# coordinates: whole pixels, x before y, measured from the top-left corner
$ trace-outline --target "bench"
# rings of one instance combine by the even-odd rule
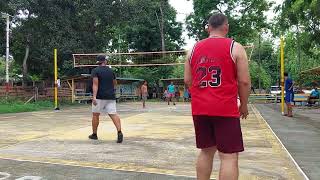
[[[310,102],[314,103],[312,104],[317,104],[317,102],[319,106],[320,104],[320,97],[315,99],[310,99]]]
[[[121,101],[125,101],[129,99],[133,99],[135,102],[137,98],[138,100],[138,96],[134,94],[126,94],[118,95],[117,93],[116,98],[118,102]]]
[[[92,100],[92,94],[90,93],[86,93],[84,89],[76,89],[75,91],[75,95],[74,100],[79,102],[80,104],[82,101],[86,103],[91,100]]]
[[[294,105],[296,105],[296,102],[300,102],[301,105],[303,105],[303,103],[307,103],[308,101],[309,94],[294,94]]]
[[[255,103],[259,102],[266,103],[276,103],[278,98],[277,97],[276,95],[270,94],[250,94],[249,99],[250,102],[255,102]]]

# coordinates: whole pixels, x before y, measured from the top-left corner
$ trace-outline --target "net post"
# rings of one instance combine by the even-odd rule
[[[57,60],[57,49],[54,49],[54,104],[55,110],[59,110],[58,103],[58,75]]]
[[[284,112],[284,87],[285,89],[284,84],[284,71],[285,67],[283,66],[285,66],[284,61],[284,38],[285,37],[281,36],[280,45],[280,54],[281,52],[280,56],[281,56],[280,60],[281,76],[280,74],[281,78],[281,109],[282,115],[286,114]]]

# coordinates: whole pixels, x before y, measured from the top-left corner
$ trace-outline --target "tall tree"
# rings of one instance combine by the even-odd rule
[[[56,48],[59,50],[59,63],[61,67],[65,60],[71,60],[71,54],[74,52],[79,52],[83,53],[88,52],[95,52],[100,51],[104,45],[104,40],[98,37],[97,32],[102,29],[101,25],[105,26],[106,24],[103,18],[111,19],[110,13],[106,13],[103,17],[98,16],[101,11],[95,11],[106,1],[73,1],[69,0],[65,1],[51,0],[47,1],[29,0],[12,0],[9,5],[13,7],[16,13],[15,20],[17,27],[13,29],[13,49],[14,57],[18,63],[22,64],[24,77],[28,78],[28,70],[31,70],[31,74],[42,74],[44,78],[52,74],[52,69],[53,49]],[[109,1],[111,7],[111,1]]]
[[[310,83],[310,82],[302,80],[300,74],[300,70],[304,70],[310,68],[320,65],[320,0],[310,0],[306,1],[298,0],[285,0],[283,4],[279,5],[276,10],[280,12],[278,17],[276,18],[277,22],[273,32],[276,34],[283,34],[285,37],[286,46],[285,47],[286,64],[287,70],[291,72],[292,76],[296,79],[298,79],[300,84]]]
[[[130,50],[137,51],[158,51],[162,50],[162,39],[164,40],[165,50],[179,50],[183,44],[182,33],[182,24],[176,21],[176,11],[167,1],[159,0],[136,0],[132,1],[121,1],[121,3],[117,1],[115,4],[119,10],[121,20],[111,27],[109,27],[109,34],[115,38],[111,38],[113,42],[109,48],[113,49],[117,49],[119,39],[117,38],[120,36],[124,51]]]
[[[1,2],[11,9],[11,14],[14,15],[14,22],[15,26],[12,31],[12,51],[14,56],[15,62],[21,66],[24,77],[29,79],[36,74],[43,78],[47,78],[52,76],[53,68],[52,61],[54,48],[58,48],[58,55],[60,72],[67,74],[76,72],[70,70],[72,66],[71,62],[73,53],[115,52],[120,50],[121,52],[134,51],[160,51],[163,43],[165,46],[165,50],[179,50],[183,44],[182,36],[182,24],[176,21],[176,12],[167,1],[161,0],[80,0],[76,1],[68,0],[63,1],[57,0],[49,0],[45,1],[35,0],[9,0]],[[172,68],[168,68],[162,72],[172,71]],[[1,8],[6,7],[1,4]],[[85,71],[90,72],[87,68]]]
[[[266,20],[265,12],[269,10],[272,4],[266,0],[225,0],[221,1],[213,0],[193,0],[194,9],[194,13],[193,13],[187,17],[187,28],[189,31],[189,36],[193,37],[199,40],[207,37],[207,33],[204,30],[204,26],[211,14],[215,12],[219,12],[223,13],[228,16],[229,20],[230,30],[229,36],[233,38],[237,41],[244,44],[251,43],[257,38],[257,34],[264,28],[268,27]]]

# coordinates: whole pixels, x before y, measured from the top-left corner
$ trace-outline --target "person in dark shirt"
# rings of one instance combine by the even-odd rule
[[[157,88],[155,86],[152,91],[152,95],[153,99],[156,99],[157,97]]]
[[[107,62],[107,58],[103,55],[99,55],[97,58],[98,67],[92,70],[92,75],[93,83],[92,90],[93,88],[92,111],[93,115],[92,120],[92,127],[93,133],[89,137],[90,139],[97,140],[98,138],[97,134],[97,130],[99,123],[99,118],[101,113],[108,114],[112,120],[118,132],[118,136],[117,143],[122,143],[123,139],[123,135],[121,131],[121,122],[116,110],[116,100],[114,87],[117,84],[115,75],[111,69],[107,65],[106,67]]]
[[[285,116],[292,117],[293,117],[293,108],[292,104],[294,101],[294,92],[293,88],[294,84],[293,80],[290,78],[289,77],[287,72],[284,73],[285,81],[285,100],[287,107],[287,114],[285,114]]]

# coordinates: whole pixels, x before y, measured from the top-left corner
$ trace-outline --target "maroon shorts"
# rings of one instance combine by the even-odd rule
[[[196,115],[198,116],[193,116],[194,128],[195,126],[196,142],[197,148],[203,149],[211,147],[216,146],[219,151],[225,153],[235,153],[244,151],[243,141],[241,127],[239,118],[225,117],[218,117],[204,116]]]

